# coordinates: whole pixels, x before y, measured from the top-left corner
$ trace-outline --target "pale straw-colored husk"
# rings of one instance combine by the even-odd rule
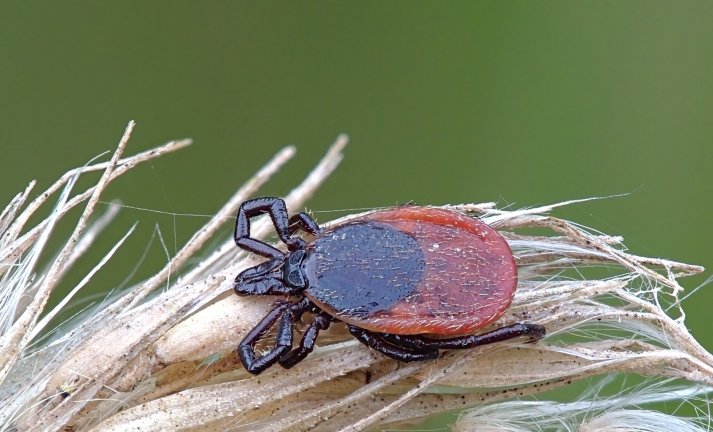
[[[296,152],[292,146],[280,151],[240,187],[221,209],[151,279],[116,293],[53,330],[47,324],[67,306],[134,230],[130,229],[61,303],[52,306],[47,300],[64,275],[103,230],[111,229],[117,205],[97,206],[107,184],[136,165],[188,145],[190,140],[175,141],[131,157],[122,156],[134,125],[130,123],[111,160],[71,170],[47,190],[28,203],[34,182],[10,201],[0,218],[0,431],[89,430],[99,431],[160,430],[244,431],[357,431],[391,427],[450,410],[473,408],[452,426],[458,431],[573,430],[589,431],[614,430],[616,425],[678,425],[704,431],[705,413],[692,420],[636,407],[661,400],[706,400],[713,384],[713,357],[688,333],[679,301],[683,295],[678,279],[704,270],[700,267],[664,259],[636,256],[625,249],[622,238],[597,232],[550,215],[556,207],[576,202],[519,210],[502,210],[492,203],[444,206],[478,217],[500,231],[509,241],[519,267],[519,285],[512,307],[497,325],[523,321],[544,324],[549,335],[537,344],[519,340],[458,352],[446,352],[436,361],[406,364],[390,360],[351,339],[338,324],[322,334],[316,351],[290,371],[276,366],[256,377],[245,373],[235,354],[236,343],[266,314],[275,298],[237,297],[231,293],[234,276],[258,260],[236,248],[230,236],[208,251],[206,245],[233,224],[238,204],[255,194]],[[593,393],[567,405],[525,396],[614,373],[633,373],[651,378],[649,391],[606,397]],[[348,138],[340,136],[305,179],[284,197],[290,211],[299,211],[339,163]],[[41,263],[54,226],[77,205],[85,206],[73,231],[51,263]],[[78,194],[72,189],[80,176],[97,169],[105,172],[95,186]],[[272,234],[270,223],[263,218],[252,225],[253,236],[265,238]],[[55,200],[50,216],[28,228],[32,215]],[[654,384],[673,378],[681,380],[674,387]],[[552,427],[552,411],[558,411],[561,420]]]

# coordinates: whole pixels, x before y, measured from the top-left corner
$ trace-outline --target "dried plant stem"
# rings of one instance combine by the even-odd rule
[[[239,203],[256,193],[295,153],[293,146],[281,150],[233,194],[217,213],[152,277],[110,298],[95,310],[60,327],[54,340],[36,338],[67,300],[37,320],[58,281],[114,217],[115,208],[89,226],[89,219],[106,184],[138,163],[189,144],[181,140],[132,157],[120,158],[132,129],[131,122],[110,161],[70,171],[22,210],[34,183],[13,198],[0,215],[0,262],[9,264],[0,268],[0,304],[11,306],[0,315],[4,326],[0,347],[0,431],[59,430],[66,427],[78,431],[174,430],[231,431],[360,431],[410,421],[451,409],[477,407],[470,421],[482,426],[508,411],[487,411],[488,403],[508,409],[509,400],[564,386],[574,381],[612,373],[635,373],[661,380],[672,378],[687,380],[696,385],[713,386],[713,357],[687,331],[679,299],[679,278],[704,271],[699,266],[631,254],[623,247],[623,237],[599,233],[549,214],[558,207],[583,201],[577,200],[529,209],[502,210],[492,203],[452,205],[446,208],[477,215],[507,237],[519,265],[519,287],[510,310],[495,326],[524,321],[542,323],[548,330],[547,338],[533,345],[515,341],[444,354],[436,361],[404,365],[388,359],[351,339],[338,323],[320,335],[320,344],[308,359],[288,371],[275,367],[257,377],[245,373],[233,349],[238,341],[266,313],[273,299],[230,296],[235,275],[258,260],[236,249],[230,236],[212,250],[204,250],[208,241],[233,221]],[[285,198],[290,211],[299,210],[340,163],[347,138],[341,135],[314,169]],[[32,282],[31,276],[56,222],[75,206],[86,201],[86,207],[57,259]],[[61,190],[57,205],[50,217],[27,230],[24,226],[51,195]],[[97,185],[71,197],[72,188],[80,174],[101,169],[105,170]],[[70,293],[78,292],[122,244],[122,239]],[[251,227],[255,237],[266,237],[272,230],[269,220],[257,220]],[[605,280],[590,271],[594,266],[609,270]],[[547,229],[550,235],[528,235],[528,228]],[[676,308],[676,316],[668,316],[661,299]],[[711,389],[700,387],[688,395],[707,395]],[[339,224],[360,215],[351,215],[322,225]],[[608,417],[626,419],[628,413]],[[611,399],[611,407],[622,401]]]
[[[0,364],[4,364],[0,372],[0,381],[4,380],[7,373],[30,341],[30,337],[33,333],[34,325],[46,303],[63,266],[68,259],[88,222],[88,218],[92,213],[101,193],[108,183],[109,178],[126,146],[134,126],[134,122],[130,122],[105,172],[97,184],[77,224],[68,241],[53,264],[49,269],[33,300],[27,308],[15,322],[9,332],[4,335],[0,344]]]
[[[16,241],[12,246],[0,250],[0,262],[14,261],[23,252],[37,239],[40,234],[46,230],[49,219],[43,221],[15,240],[30,217],[46,202],[49,197],[70,180],[85,172],[100,170],[108,168],[108,163],[101,163],[81,168],[73,169],[64,175],[48,189],[37,197],[21,214],[3,236],[3,239],[7,238]],[[109,179],[111,181],[124,174],[138,164],[180,149],[192,144],[192,140],[180,140],[170,142],[160,147],[147,151],[117,162],[117,167],[112,173]],[[62,206],[57,217],[60,218],[77,205],[87,200],[93,193],[96,186],[92,186],[82,193],[75,196]]]
[[[132,308],[127,299],[145,296],[149,291],[146,287],[156,287],[157,281],[166,278],[168,268],[182,264],[188,256],[194,253],[207,236],[203,234],[189,249],[190,254],[179,252],[178,258],[147,283],[111,304],[85,330],[96,328],[96,333],[87,335],[49,379],[47,398],[51,396],[53,389],[71,387],[73,391],[69,399],[91,401],[102,386],[112,383],[124,368],[135,368],[127,363],[132,359],[142,359],[138,353],[146,350],[155,340],[178,322],[184,319],[194,310],[210,302],[214,296],[225,290],[226,275],[234,274],[234,270],[223,270],[216,273],[211,267],[209,277],[188,285],[181,284],[147,303]],[[346,142],[346,138],[340,138],[332,150],[303,184],[291,195],[292,205],[299,205],[313,192],[315,187],[333,170],[341,156],[341,150]],[[36,425],[52,429],[52,425],[71,423],[74,416],[81,423],[80,417],[96,409],[90,408],[94,403],[86,403],[61,404],[55,408],[51,405],[45,405],[43,414]],[[259,178],[249,183],[223,212],[234,212],[239,202],[246,198],[245,194],[261,184],[292,154],[293,149],[287,149],[279,154],[277,158],[262,171]],[[122,374],[121,379],[125,386],[133,387],[131,376],[135,380],[142,379],[150,372],[152,363],[144,363],[149,369],[140,366],[133,374]],[[206,232],[210,235],[217,227],[220,215],[209,222]],[[127,330],[125,322],[135,323],[132,327],[135,331]],[[117,316],[106,311],[124,309]],[[189,272],[187,280],[193,279]]]

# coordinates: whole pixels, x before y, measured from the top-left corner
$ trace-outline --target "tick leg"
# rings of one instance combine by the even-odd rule
[[[424,348],[447,349],[464,349],[503,341],[523,336],[528,337],[531,341],[535,341],[545,336],[546,332],[544,326],[536,324],[515,323],[511,325],[495,329],[489,332],[478,335],[470,335],[447,339],[434,339],[418,335],[396,335],[390,334],[384,335],[384,339],[391,343],[406,346],[415,349]]]
[[[240,295],[257,294],[276,294],[289,293],[288,289],[284,287],[284,283],[278,283],[276,278],[268,278],[261,280],[267,274],[282,265],[285,259],[285,254],[278,249],[268,244],[250,237],[250,218],[267,210],[272,215],[277,214],[282,216],[273,216],[273,220],[287,220],[287,213],[283,201],[279,200],[282,204],[282,209],[271,209],[268,200],[263,198],[244,202],[240,207],[237,218],[234,239],[237,245],[245,250],[267,258],[270,260],[243,271],[236,277],[234,287],[236,293]],[[274,222],[279,234],[279,222]],[[274,198],[270,200],[278,200]]]
[[[404,362],[422,361],[436,359],[439,353],[438,349],[427,347],[409,347],[392,344],[383,339],[381,334],[362,329],[356,326],[348,325],[349,331],[361,342],[369,347],[378,351],[391,358]]]
[[[235,240],[237,245],[241,248],[245,250],[270,259],[275,262],[275,267],[284,261],[285,254],[278,249],[262,241],[247,237],[243,237]]]
[[[234,287],[236,294],[241,295],[285,294],[289,294],[293,291],[286,286],[284,282],[275,276],[267,275],[284,263],[284,255],[280,252],[279,259],[274,258],[254,266],[243,271],[235,278]],[[252,238],[248,240],[254,241]]]
[[[253,279],[261,277],[273,271],[283,264],[284,260],[281,256],[281,259],[271,259],[256,265],[243,271],[236,277],[236,281],[249,281]]]
[[[234,290],[236,294],[241,296],[254,295],[288,295],[293,294],[294,290],[286,286],[283,281],[275,277],[265,277],[248,280],[241,280],[242,272],[236,279],[234,285]]]
[[[279,305],[273,309],[263,318],[261,322],[250,331],[240,343],[238,347],[238,354],[246,370],[253,374],[259,374],[269,367],[278,362],[281,356],[288,352],[292,347],[292,314],[290,310],[293,305],[284,303]],[[280,320],[278,327],[275,346],[262,356],[258,357],[255,352],[255,345],[274,324],[278,320]]]
[[[307,355],[313,351],[316,339],[320,330],[326,330],[334,320],[334,318],[325,312],[323,312],[314,317],[308,328],[305,331],[298,347],[292,350],[286,354],[280,359],[279,364],[285,368],[290,368],[304,359]]]
[[[289,230],[290,236],[300,229],[314,235],[321,233],[321,229],[315,220],[305,212],[301,212],[294,215],[289,219]]]
[[[305,245],[305,241],[297,237],[291,237],[289,226],[288,214],[285,203],[282,199],[274,197],[264,197],[243,202],[239,208],[236,219],[236,225],[234,235],[235,242],[240,247],[254,252],[260,254],[260,252],[250,249],[245,246],[244,240],[249,239],[275,249],[264,243],[250,238],[250,219],[261,214],[268,213],[271,218],[276,231],[279,237],[287,246],[290,251],[303,248]]]

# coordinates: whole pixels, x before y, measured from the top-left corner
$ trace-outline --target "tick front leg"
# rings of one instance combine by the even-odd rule
[[[241,295],[287,294],[293,293],[291,289],[285,285],[285,283],[274,275],[269,274],[284,263],[284,255],[275,249],[279,254],[278,258],[273,257],[269,260],[256,265],[243,271],[235,278],[234,287],[236,294]],[[252,239],[245,239],[254,242],[256,241]],[[271,247],[265,244],[264,246]]]
[[[289,219],[289,232],[291,236],[293,234],[300,229],[313,235],[318,235],[321,231],[321,229],[315,220],[311,216],[304,212],[299,213],[294,215]]]
[[[247,237],[243,237],[235,240],[236,244],[241,248],[245,250],[270,259],[270,260],[275,262],[271,264],[275,267],[284,261],[285,254],[278,249],[262,241]]]
[[[381,334],[362,329],[356,326],[348,325],[349,331],[362,343],[373,349],[378,351],[387,356],[400,361],[405,362],[432,360],[437,358],[439,353],[437,349],[426,347],[414,348],[392,344],[383,339]]]
[[[253,279],[242,279],[243,271],[236,279],[234,285],[234,290],[236,294],[240,296],[257,295],[288,295],[293,294],[293,289],[286,286],[284,282],[276,277],[261,277]]]
[[[279,364],[285,368],[290,368],[292,367],[304,359],[307,355],[313,351],[316,339],[320,330],[326,330],[335,319],[325,312],[323,312],[314,317],[308,328],[305,331],[298,347],[292,350],[280,359]]]
[[[292,314],[290,310],[292,305],[285,303],[277,306],[266,315],[261,322],[250,331],[240,343],[238,347],[238,354],[246,370],[251,373],[257,375],[279,361],[280,357],[291,350],[293,342],[292,333]],[[255,352],[255,345],[274,324],[278,319],[279,321],[276,342],[273,348],[263,355],[258,357]]]
[[[243,239],[250,239],[250,218],[266,213],[269,214],[279,238],[287,245],[290,251],[302,248],[305,244],[303,240],[297,237],[292,238],[290,234],[288,214],[284,200],[274,197],[264,197],[243,202],[238,210],[234,235],[234,239],[237,245],[245,249]]]

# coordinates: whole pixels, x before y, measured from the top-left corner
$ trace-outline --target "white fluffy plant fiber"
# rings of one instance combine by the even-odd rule
[[[701,267],[658,258],[639,257],[625,250],[622,238],[599,233],[548,214],[558,205],[511,211],[499,209],[492,203],[446,206],[480,217],[507,237],[518,261],[520,280],[512,308],[496,325],[525,321],[546,325],[548,336],[534,345],[515,341],[458,352],[447,352],[436,361],[403,365],[372,351],[348,337],[338,324],[320,336],[321,345],[305,361],[288,371],[275,366],[257,377],[243,371],[234,351],[239,340],[268,311],[274,299],[232,296],[232,280],[241,270],[255,264],[256,258],[239,251],[228,234],[239,203],[252,196],[296,152],[291,146],[284,149],[242,185],[221,209],[151,278],[107,298],[82,315],[56,328],[52,338],[43,338],[50,318],[56,316],[115,252],[131,229],[58,306],[46,301],[70,266],[86,251],[102,229],[110,229],[115,208],[96,205],[107,184],[137,164],[190,144],[188,140],[176,141],[135,156],[121,157],[134,125],[132,121],[110,161],[72,170],[28,204],[33,182],[7,205],[0,220],[0,431],[89,430],[97,431],[164,430],[243,431],[358,431],[415,421],[444,411],[473,407],[479,410],[473,417],[483,430],[500,423],[488,423],[487,408],[587,378],[619,372],[643,375],[655,380],[677,378],[706,392],[713,383],[713,357],[687,332],[678,300],[682,290],[677,279],[703,271]],[[341,135],[307,177],[284,197],[291,212],[300,209],[340,162],[347,138]],[[80,203],[85,206],[73,232],[52,262],[40,267],[39,256],[54,253],[45,249],[54,225]],[[667,415],[646,410],[608,410],[604,408],[577,426],[583,431],[596,431],[598,418],[629,425],[632,413],[641,416]],[[76,194],[72,188],[83,173],[105,170],[96,186]],[[32,214],[55,199],[51,216],[31,227],[26,226]],[[252,226],[255,237],[268,237],[272,231],[268,220],[258,220]],[[216,247],[206,251],[205,245],[219,235],[226,238]],[[547,425],[534,422],[529,430],[546,430]],[[502,409],[522,413],[522,407],[502,405]],[[551,402],[527,402],[546,410]],[[102,216],[94,216],[96,209],[106,209]]]

